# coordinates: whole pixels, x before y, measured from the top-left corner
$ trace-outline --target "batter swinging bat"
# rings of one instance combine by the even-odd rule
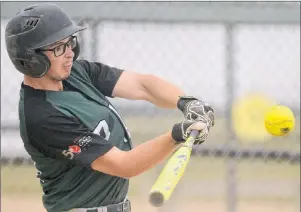
[[[179,148],[171,157],[161,172],[157,180],[153,186],[149,195],[150,204],[156,207],[159,207],[163,205],[165,201],[169,199],[173,191],[183,175],[190,158],[193,144],[195,140],[199,133],[198,131],[192,131],[182,147]]]

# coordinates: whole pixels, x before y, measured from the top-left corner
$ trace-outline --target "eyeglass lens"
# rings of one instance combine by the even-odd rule
[[[76,47],[77,43],[76,37],[75,36],[71,38],[67,43],[60,45],[56,47],[55,48],[54,50],[55,56],[58,56],[56,57],[60,56],[65,53],[66,49],[67,46],[71,48],[72,49],[74,49]]]

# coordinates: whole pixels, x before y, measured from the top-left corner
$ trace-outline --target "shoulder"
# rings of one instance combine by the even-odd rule
[[[89,72],[92,71],[101,71],[99,72],[105,71],[109,71],[107,70],[114,71],[118,70],[121,71],[125,71],[122,69],[120,69],[111,65],[100,62],[93,62],[85,60],[75,60],[73,64],[73,68],[78,69],[84,69],[84,70]]]
[[[33,96],[29,97],[27,97],[23,103],[21,102],[20,108],[22,113],[22,106],[25,119],[25,121],[27,125],[29,124],[33,126],[39,127],[40,126],[48,120],[49,116],[51,116],[51,112],[53,111],[52,107],[53,107],[50,103],[46,101],[46,98],[42,98]]]
[[[72,76],[80,75],[82,76],[86,76],[86,77],[88,76],[87,73],[89,69],[89,62],[85,60],[77,60],[73,62],[72,70],[71,75]]]
[[[98,68],[104,64],[97,62],[92,62],[85,60],[76,60],[75,62],[74,60],[73,67],[75,69],[84,69],[85,71],[89,71],[93,69]]]
[[[54,106],[48,101],[47,102],[46,92],[42,90],[36,90],[29,87],[24,87],[21,91],[20,99],[19,104],[19,115],[22,120],[23,117],[26,124],[26,125],[30,125],[30,126],[39,128],[39,127],[48,122],[49,118],[53,116],[57,116],[58,110],[56,110]]]
[[[74,61],[72,68],[71,76],[80,76],[81,78],[83,77],[87,79],[91,78],[92,74],[96,72],[101,72],[102,68],[101,69],[102,64],[97,62],[92,62],[85,60],[78,60]]]
[[[75,60],[73,63],[73,68],[81,68],[85,69],[89,68],[89,64],[90,62],[86,60]]]

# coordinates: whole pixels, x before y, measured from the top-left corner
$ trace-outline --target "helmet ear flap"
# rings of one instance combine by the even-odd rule
[[[32,62],[30,62],[30,63],[32,67],[30,70],[31,76],[35,78],[38,78],[43,76],[47,73],[50,68],[51,64],[49,59],[46,55],[41,52],[35,52],[34,56],[33,57]]]
[[[77,39],[76,40],[76,47],[71,50],[75,53],[74,54],[73,61],[74,61],[78,58],[80,51],[80,46]]]
[[[41,52],[29,49],[23,49],[20,51],[18,51],[16,57],[11,57],[11,59],[14,65],[20,72],[24,74],[32,77],[37,78],[44,76],[49,69],[51,65],[49,58],[44,54]]]
[[[21,66],[22,64],[23,74],[28,75],[34,78],[39,78],[45,75],[49,69],[51,64],[50,61],[46,55],[40,52],[37,52],[32,55],[31,60],[20,60]]]

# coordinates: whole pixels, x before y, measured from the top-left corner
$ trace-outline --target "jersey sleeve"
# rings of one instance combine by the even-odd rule
[[[27,130],[29,142],[42,153],[48,157],[59,160],[68,161],[72,163],[89,167],[94,160],[108,152],[113,146],[110,142],[100,135],[94,133],[75,118],[67,116],[59,111],[54,111],[52,108],[51,113],[47,113],[37,120],[27,119]]]
[[[114,88],[119,78],[124,70],[109,66],[105,64],[97,62],[89,62],[85,60],[78,60],[77,62],[84,68],[93,84],[96,88],[106,96],[111,97],[113,97],[112,94]]]

